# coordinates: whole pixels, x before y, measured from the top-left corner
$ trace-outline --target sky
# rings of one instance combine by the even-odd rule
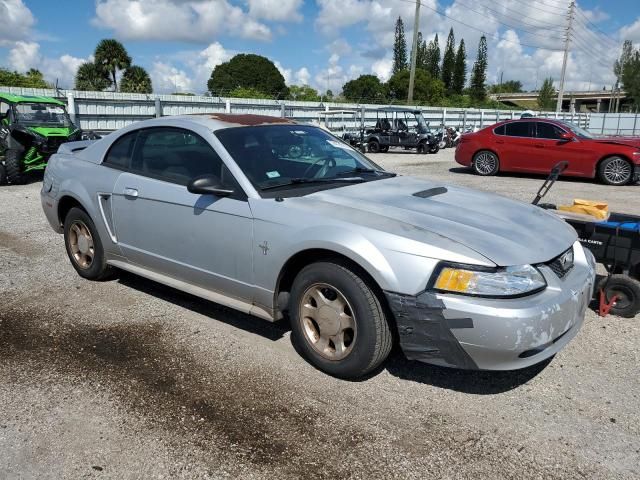
[[[43,72],[46,79],[64,88],[72,88],[75,72],[80,64],[91,60],[96,45],[102,38],[116,38],[125,45],[134,62],[148,70],[156,93],[186,92],[203,93],[213,68],[238,53],[257,53],[273,60],[289,85],[308,84],[319,90],[340,91],[345,82],[362,74],[374,74],[384,81],[390,77],[395,22],[399,15],[403,19],[408,42],[413,34],[415,0],[28,0],[0,0],[0,66],[22,72],[34,67]],[[468,55],[468,70],[472,67],[480,35],[487,35],[489,56],[488,83],[498,83],[500,79],[522,81],[526,90],[533,90],[549,76],[559,83],[569,0],[421,0],[420,30],[428,41],[438,34],[442,51],[449,29],[453,27],[457,41],[464,38]],[[567,87],[571,90],[603,90],[616,82],[611,68],[625,38],[640,46],[640,0],[584,0],[577,3],[567,75]]]

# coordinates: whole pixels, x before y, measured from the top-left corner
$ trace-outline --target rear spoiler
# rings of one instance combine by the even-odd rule
[[[62,154],[73,154],[86,148],[90,145],[96,142],[98,140],[83,140],[81,141],[67,142],[60,145],[58,149],[57,153]]]

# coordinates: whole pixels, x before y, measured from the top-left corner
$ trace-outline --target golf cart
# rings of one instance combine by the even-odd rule
[[[374,127],[364,127],[363,142],[371,153],[388,152],[390,147],[400,147],[407,150],[414,149],[419,153],[435,153],[439,151],[438,141],[432,133],[420,110],[397,107],[376,108],[376,123]]]
[[[34,96],[21,96],[0,92],[0,184],[7,182],[14,184],[24,183],[31,172],[43,171],[50,156],[57,151],[58,147],[64,142],[80,140],[82,136],[81,130],[72,123],[63,103],[53,98]]]

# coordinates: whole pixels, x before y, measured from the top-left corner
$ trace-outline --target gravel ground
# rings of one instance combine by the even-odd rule
[[[0,187],[0,478],[427,478],[639,478],[640,470],[639,360],[640,319],[600,318],[591,310],[578,337],[550,363],[522,371],[499,373],[453,371],[408,361],[395,351],[385,367],[364,381],[350,382],[330,378],[303,362],[291,345],[289,328],[283,321],[273,325],[130,275],[103,284],[84,281],[75,274],[66,257],[62,237],[51,232],[39,206],[39,182],[26,186]],[[451,149],[434,156],[399,153],[374,156],[377,162],[394,171],[485,189],[530,202],[542,181],[540,177],[510,176],[482,179],[456,167]],[[613,209],[640,214],[639,187],[612,188],[586,181],[560,181],[548,200],[561,203],[577,197],[607,200]]]

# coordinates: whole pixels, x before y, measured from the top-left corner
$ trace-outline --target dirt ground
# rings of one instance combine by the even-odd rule
[[[24,186],[0,186],[0,478],[403,478],[640,478],[640,353],[640,319],[600,318],[591,310],[579,335],[549,363],[518,372],[461,372],[408,361],[395,351],[385,367],[364,381],[350,382],[333,379],[305,363],[292,347],[286,322],[271,324],[124,273],[118,280],[98,283],[85,281],[75,274],[64,252],[63,238],[50,230],[39,205],[39,182]],[[390,170],[488,190],[530,202],[543,179],[535,176],[502,176],[483,180],[456,166],[451,149],[434,156],[399,153],[374,156],[375,160]],[[640,215],[639,186],[617,188],[586,181],[558,181],[549,200],[560,204],[576,197],[609,201],[612,209]]]

